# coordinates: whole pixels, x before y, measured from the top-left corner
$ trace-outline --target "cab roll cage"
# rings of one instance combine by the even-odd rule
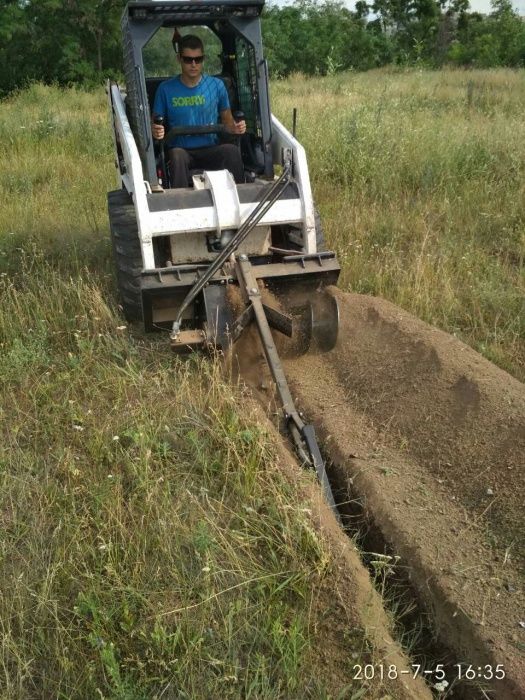
[[[142,163],[144,178],[153,187],[158,185],[157,170],[150,121],[150,112],[143,59],[143,49],[157,31],[162,27],[170,28],[197,25],[206,26],[218,36],[223,46],[222,60],[224,73],[231,75],[235,73],[234,66],[236,59],[236,38],[242,37],[252,50],[254,75],[250,76],[253,88],[257,93],[257,98],[254,102],[261,156],[263,161],[263,175],[273,177],[273,163],[271,147],[271,120],[268,91],[268,66],[263,56],[260,17],[265,0],[207,0],[205,5],[185,0],[166,0],[162,2],[140,1],[128,3],[122,18],[122,29],[124,44],[124,67],[127,87],[126,106],[129,120],[136,139]]]

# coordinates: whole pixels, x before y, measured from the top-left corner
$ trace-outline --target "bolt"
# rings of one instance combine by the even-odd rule
[[[251,288],[250,291],[251,294],[255,294],[258,293],[258,289],[256,288]]]

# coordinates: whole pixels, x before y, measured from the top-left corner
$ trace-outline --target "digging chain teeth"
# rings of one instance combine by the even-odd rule
[[[319,446],[316,439],[314,427],[305,423],[296,407],[289,388],[271,331],[267,309],[262,301],[261,295],[254,276],[251,264],[247,256],[241,255],[236,261],[237,276],[239,283],[253,315],[266,359],[276,387],[282,406],[284,418],[302,462],[315,469],[326,500],[332,509],[339,522],[340,518]]]

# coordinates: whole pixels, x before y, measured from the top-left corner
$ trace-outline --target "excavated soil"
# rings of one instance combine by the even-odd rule
[[[332,698],[369,698],[373,700],[431,700],[432,694],[421,677],[414,678],[409,659],[392,636],[391,622],[383,607],[382,600],[373,587],[368,572],[362,563],[354,544],[344,533],[331,510],[324,501],[319,489],[309,474],[303,470],[281,440],[275,427],[258,404],[248,399],[261,423],[265,425],[270,434],[274,434],[278,452],[278,466],[288,480],[298,488],[300,503],[314,530],[322,534],[323,540],[330,554],[330,567],[316,590],[310,614],[312,634],[317,643],[310,662]],[[377,672],[368,681],[358,680],[355,665],[373,665]],[[381,664],[386,668],[393,665],[399,672],[396,679],[380,678],[379,669]],[[243,343],[247,348],[258,346],[249,336]],[[260,367],[258,350],[253,355],[254,365]],[[264,391],[258,395],[259,400],[265,396]]]
[[[327,354],[285,361],[285,369],[297,402],[319,433],[326,456],[330,458],[352,497],[359,498],[369,516],[408,571],[421,605],[431,613],[434,630],[459,663],[479,666],[503,664],[505,680],[479,682],[468,697],[492,697],[498,700],[525,698],[525,515],[522,507],[525,501],[525,386],[453,337],[431,327],[385,300],[334,291],[341,309],[340,335],[336,348]]]
[[[453,337],[431,327],[384,300],[334,291],[341,310],[340,337],[332,353],[285,360],[285,370],[298,404],[321,437],[325,456],[333,462],[336,481],[344,485],[347,498],[360,500],[368,521],[375,525],[409,577],[421,608],[430,615],[434,634],[447,652],[449,695],[472,698],[525,699],[525,517],[522,506],[525,501],[525,386]],[[277,412],[268,376],[252,326],[241,340],[237,360],[242,374],[270,413]],[[335,585],[341,605],[363,614],[362,601],[354,582],[367,577],[354,554],[340,562],[341,581],[348,570],[352,585]],[[488,676],[501,663],[507,676],[502,680],[477,679],[470,684],[458,683],[456,662]],[[345,537],[328,509],[319,510],[317,525],[345,550]],[[341,648],[326,629],[329,655],[339,659]],[[342,662],[333,669],[349,669]],[[327,595],[319,593],[323,605]]]

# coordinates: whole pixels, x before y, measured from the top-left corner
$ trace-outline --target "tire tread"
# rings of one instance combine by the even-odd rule
[[[131,197],[124,189],[108,192],[108,209],[115,271],[120,301],[126,320],[130,322],[143,320],[141,285],[142,257],[135,211]]]

